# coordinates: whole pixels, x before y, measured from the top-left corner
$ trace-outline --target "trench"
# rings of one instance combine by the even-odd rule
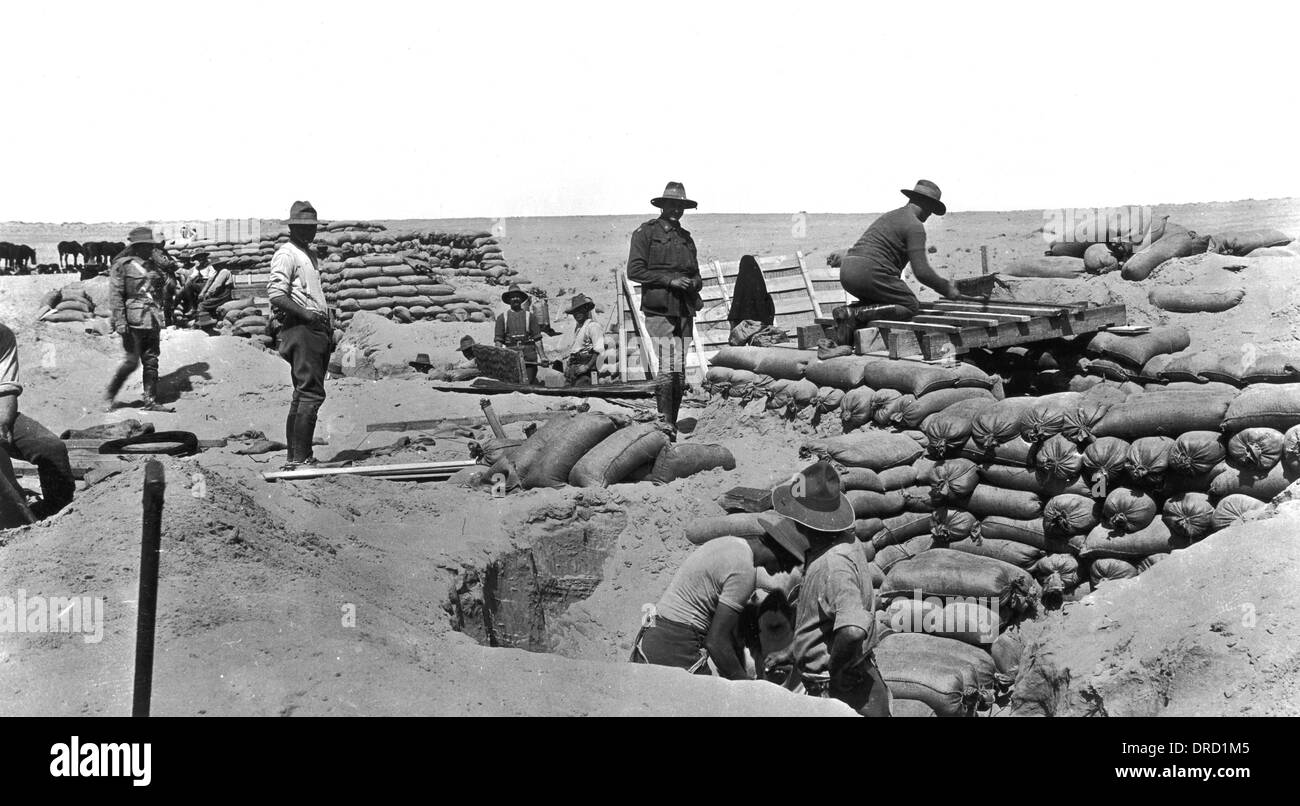
[[[604,579],[604,567],[618,544],[619,535],[627,525],[627,512],[613,505],[570,502],[537,508],[512,533],[516,546],[491,558],[483,567],[464,567],[455,579],[446,608],[453,628],[468,635],[484,646],[517,648],[537,652],[551,652],[555,644],[550,629],[573,603],[589,598]]]

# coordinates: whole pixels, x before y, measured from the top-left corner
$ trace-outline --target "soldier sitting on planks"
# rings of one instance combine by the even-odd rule
[[[566,313],[574,317],[576,324],[573,340],[570,346],[568,358],[564,369],[566,384],[572,386],[591,385],[590,374],[597,371],[605,348],[604,334],[599,325],[590,318],[595,305],[594,301],[580,293],[575,296]]]
[[[808,695],[839,699],[865,716],[889,716],[889,692],[874,661],[874,648],[878,638],[875,627],[875,596],[865,555],[853,532],[854,512],[841,487],[839,474],[830,463],[822,460],[806,468],[791,481],[772,490],[773,507],[787,527],[801,535],[810,545],[796,599],[795,634],[789,651],[767,657],[768,670],[792,659]]]
[[[70,464],[66,445],[36,420],[19,412],[18,403],[23,388],[19,381],[19,368],[16,340],[12,331],[0,321],[0,469],[17,489],[10,459],[15,458],[32,463],[37,467],[43,499],[31,508],[32,514],[39,519],[51,516],[72,502],[76,484]]]
[[[827,264],[839,268],[841,285],[858,300],[857,305],[876,306],[893,306],[893,310],[878,312],[877,319],[910,319],[919,311],[920,303],[901,277],[902,271],[910,263],[916,279],[948,299],[958,299],[961,295],[956,285],[936,272],[928,263],[924,222],[933,214],[944,216],[947,206],[940,200],[941,191],[935,183],[921,179],[912,190],[900,190],[910,201],[905,205],[878,217],[846,253],[834,252],[827,257]]]
[[[698,674],[708,674],[707,662],[711,659],[719,674],[728,679],[748,679],[740,633],[741,615],[756,589],[758,567],[770,574],[788,573],[802,564],[809,543],[795,530],[781,527],[780,518],[770,516],[763,521],[768,532],[760,537],[723,536],[710,540],[685,559],[657,604],[649,606],[633,646],[631,662],[673,666]]]
[[[542,338],[540,325],[535,315],[523,306],[528,299],[528,294],[522,290],[518,284],[512,284],[500,298],[511,307],[508,311],[499,314],[496,319],[494,341],[496,346],[520,352],[524,359],[528,384],[537,384],[539,352],[538,346]]]

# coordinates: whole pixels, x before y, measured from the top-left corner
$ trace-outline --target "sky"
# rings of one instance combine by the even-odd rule
[[[682,181],[702,213],[875,212],[898,205],[898,190],[923,177],[939,183],[951,211],[1155,204],[1300,196],[1294,56],[1300,6],[1283,3],[1004,2],[601,2],[242,2],[187,4],[126,1],[6,4],[0,63],[6,109],[0,132],[0,220],[64,222],[282,217],[294,199],[310,199],[325,218],[418,218],[641,213],[669,180]]]

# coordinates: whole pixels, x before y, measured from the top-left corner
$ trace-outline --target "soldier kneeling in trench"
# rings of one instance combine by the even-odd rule
[[[802,564],[809,544],[796,529],[785,527],[780,516],[768,516],[762,519],[768,532],[760,537],[725,536],[713,539],[694,551],[678,570],[658,603],[649,609],[633,646],[631,662],[680,667],[696,674],[709,674],[707,662],[711,659],[720,676],[735,680],[748,678],[739,631],[740,615],[756,590],[758,567],[772,574],[792,571]]]

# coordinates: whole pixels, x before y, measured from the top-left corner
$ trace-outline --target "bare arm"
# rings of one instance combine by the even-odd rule
[[[714,614],[706,640],[706,647],[720,674],[724,677],[732,680],[747,679],[747,674],[744,664],[737,655],[733,638],[739,619],[739,612],[726,605],[719,604]]]
[[[858,626],[845,626],[835,631],[830,653],[830,688],[832,692],[845,691],[852,687],[845,681],[845,671],[851,668],[861,657],[863,644],[867,637],[867,632]]]
[[[12,429],[18,413],[18,394],[7,394],[0,397],[0,443],[6,444],[12,442]]]

